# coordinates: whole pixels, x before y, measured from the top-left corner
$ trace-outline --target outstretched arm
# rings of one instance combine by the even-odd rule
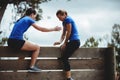
[[[43,32],[47,32],[56,31],[60,31],[61,29],[62,28],[57,26],[52,28],[48,28],[42,27],[40,26],[35,23],[33,23],[32,26],[36,29]]]
[[[63,41],[64,40],[64,42],[63,45],[66,45],[67,42],[67,43],[71,34],[71,24],[70,23],[69,24],[66,24],[66,30],[65,29],[63,29],[63,32],[61,38],[59,42],[55,42],[54,45],[58,45],[61,44]],[[64,40],[65,39],[65,40]]]
[[[66,47],[66,45],[70,37],[71,34],[71,29],[72,29],[71,24],[66,24],[66,30],[63,29],[63,33],[59,42],[55,42],[54,45],[58,45],[61,44],[63,42],[63,44],[61,45],[61,49],[64,50],[65,47]],[[64,42],[63,41],[64,41]]]

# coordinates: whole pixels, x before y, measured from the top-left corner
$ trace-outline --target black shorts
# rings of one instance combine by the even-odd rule
[[[10,37],[7,42],[8,43],[8,47],[19,50],[21,49],[25,42],[25,40],[12,39]]]

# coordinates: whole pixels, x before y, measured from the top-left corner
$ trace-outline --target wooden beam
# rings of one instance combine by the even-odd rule
[[[104,54],[106,53],[106,49],[108,48],[79,48],[79,50],[78,48],[72,56],[73,57],[74,57],[81,58],[79,57],[86,58],[104,58]],[[0,47],[0,57],[18,57],[22,56],[29,57],[31,56],[32,52],[23,51],[19,51],[13,50],[7,47]],[[39,57],[60,57],[62,52],[61,51],[59,47],[41,47],[41,48],[40,52]],[[22,54],[24,55],[21,55]]]
[[[34,73],[20,72],[0,72],[0,80],[10,80],[8,79],[13,80],[64,80],[65,78],[64,79],[64,75],[63,71],[49,71],[47,72]],[[100,70],[96,70],[98,71],[72,71],[72,77],[76,80],[104,80],[104,72]]]
[[[72,69],[93,69],[104,70],[104,60],[100,59],[70,59],[70,64]],[[14,70],[12,71],[21,70],[27,70],[25,69],[29,68],[30,60],[21,60],[23,61],[15,60],[0,60],[0,71],[5,70]],[[57,69],[62,69],[62,62],[59,61],[55,59],[40,59],[42,60],[38,60],[36,64],[38,66],[42,69],[45,70],[51,70],[54,69],[52,70]]]

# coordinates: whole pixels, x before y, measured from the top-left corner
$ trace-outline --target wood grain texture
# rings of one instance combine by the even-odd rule
[[[46,72],[34,73],[20,72],[0,72],[0,80],[10,80],[8,79],[13,80],[64,80],[65,78],[64,73],[61,71],[57,71],[53,72],[49,71],[50,72]],[[73,71],[72,73],[72,77],[76,80],[104,80],[104,75],[103,71],[99,70],[101,71]]]
[[[104,61],[101,59],[70,59],[69,61],[72,69],[104,69]],[[0,60],[0,70],[15,70],[13,71],[18,70],[24,70],[28,68],[30,63],[30,60],[20,60],[22,61],[16,60]],[[38,66],[42,69],[48,69],[46,70],[51,69],[62,69],[62,62],[56,59],[40,59],[42,60],[38,60],[36,64]]]

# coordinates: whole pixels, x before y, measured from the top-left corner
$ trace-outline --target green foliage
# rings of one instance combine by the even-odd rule
[[[36,19],[37,21],[41,19],[42,17],[42,9],[40,8],[40,4],[44,2],[51,1],[49,0],[28,0],[24,1],[18,0],[13,0],[12,4],[14,4],[14,7],[16,11],[15,10],[16,14],[17,15],[20,15],[21,17],[25,14],[24,13],[27,9],[27,8],[31,7],[37,10],[38,14]],[[17,16],[16,16],[16,17],[17,17]]]
[[[111,37],[112,35],[111,41],[112,42],[108,43],[108,46],[116,47],[115,48],[116,53],[120,55],[120,25],[119,24],[115,24],[112,29]]]
[[[112,34],[112,40],[111,41],[113,45],[114,43],[114,46],[117,46],[115,47],[120,48],[120,25],[119,24],[115,24],[113,27]]]
[[[87,47],[85,48],[93,47],[91,48],[95,47],[98,47],[99,43],[99,41],[100,43],[102,39],[95,40],[95,38],[93,37],[89,37],[91,38],[87,39],[85,43],[82,47]]]
[[[120,73],[120,25],[118,24],[114,24],[113,28],[112,26],[111,38],[111,42],[107,44],[109,45],[107,46],[111,46],[115,48],[116,57],[117,65],[117,69]]]
[[[4,46],[4,45],[6,42],[8,38],[7,37],[3,37],[0,41],[0,46]]]

